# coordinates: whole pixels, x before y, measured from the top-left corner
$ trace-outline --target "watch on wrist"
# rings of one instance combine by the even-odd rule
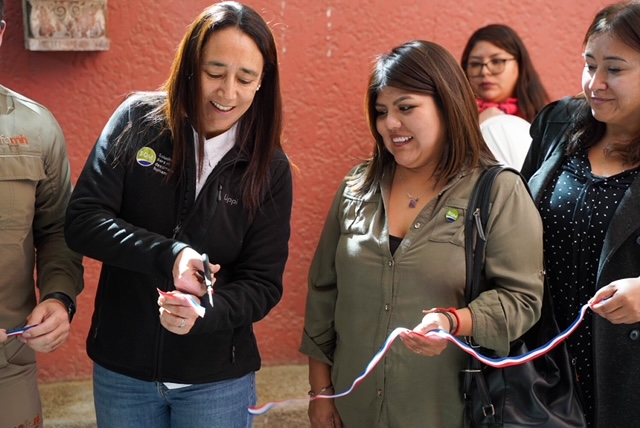
[[[60,292],[54,292],[46,295],[41,299],[41,302],[52,298],[58,300],[63,303],[66,307],[69,318],[69,322],[71,322],[73,318],[76,311],[76,306],[73,300],[69,296],[64,293]]]

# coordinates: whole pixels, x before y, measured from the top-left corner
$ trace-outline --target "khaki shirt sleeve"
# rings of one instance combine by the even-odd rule
[[[335,309],[337,294],[337,276],[335,263],[336,251],[341,232],[339,211],[345,186],[344,181],[336,194],[326,220],[310,269],[308,281],[308,292],[306,306],[304,328],[300,352],[328,364],[332,364],[336,340],[336,335],[334,327]]]
[[[508,355],[510,342],[518,338],[534,325],[540,317],[542,301],[544,273],[543,264],[543,230],[540,216],[522,180],[513,173],[501,173],[494,184],[491,211],[487,227],[487,239],[485,269],[488,291],[483,292],[469,304],[473,320],[473,336],[475,341],[482,346],[494,350],[501,356]]]
[[[54,292],[63,292],[75,301],[84,286],[83,277],[82,256],[68,249],[64,237],[64,222],[66,209],[72,190],[69,162],[67,156],[65,139],[58,123],[49,112],[50,129],[50,141],[43,141],[42,156],[46,177],[38,183],[36,190],[35,212],[33,228],[37,259],[37,283],[41,296]]]

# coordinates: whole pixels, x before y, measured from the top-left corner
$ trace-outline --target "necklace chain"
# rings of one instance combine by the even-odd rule
[[[405,182],[404,179],[401,174],[397,174],[405,191],[406,195],[410,200],[408,204],[409,208],[415,208],[420,198],[424,196],[429,192],[429,188],[418,196],[413,196],[408,190]]]

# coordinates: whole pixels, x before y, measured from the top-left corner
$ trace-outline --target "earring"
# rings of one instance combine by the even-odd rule
[[[262,85],[258,85],[256,89],[256,92],[259,91],[260,88],[261,86]]]

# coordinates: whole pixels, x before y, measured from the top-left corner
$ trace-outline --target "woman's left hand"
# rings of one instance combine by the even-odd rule
[[[626,278],[615,281],[600,289],[596,293],[589,302],[592,310],[596,313],[614,324],[630,324],[640,322],[640,278]],[[595,307],[591,306],[595,303]]]
[[[187,334],[194,325],[198,315],[189,304],[186,300],[187,295],[178,291],[173,291],[159,297],[157,302],[160,308],[160,322],[166,329],[176,334],[181,335]],[[193,296],[198,302],[200,298]]]
[[[430,331],[438,329],[448,331],[448,320],[443,314],[437,313],[428,313],[423,318],[422,322],[414,328],[412,332],[403,332],[399,335],[405,346],[413,352],[423,356],[437,356],[448,346],[448,340],[437,336],[432,336],[426,337],[425,334]]]

